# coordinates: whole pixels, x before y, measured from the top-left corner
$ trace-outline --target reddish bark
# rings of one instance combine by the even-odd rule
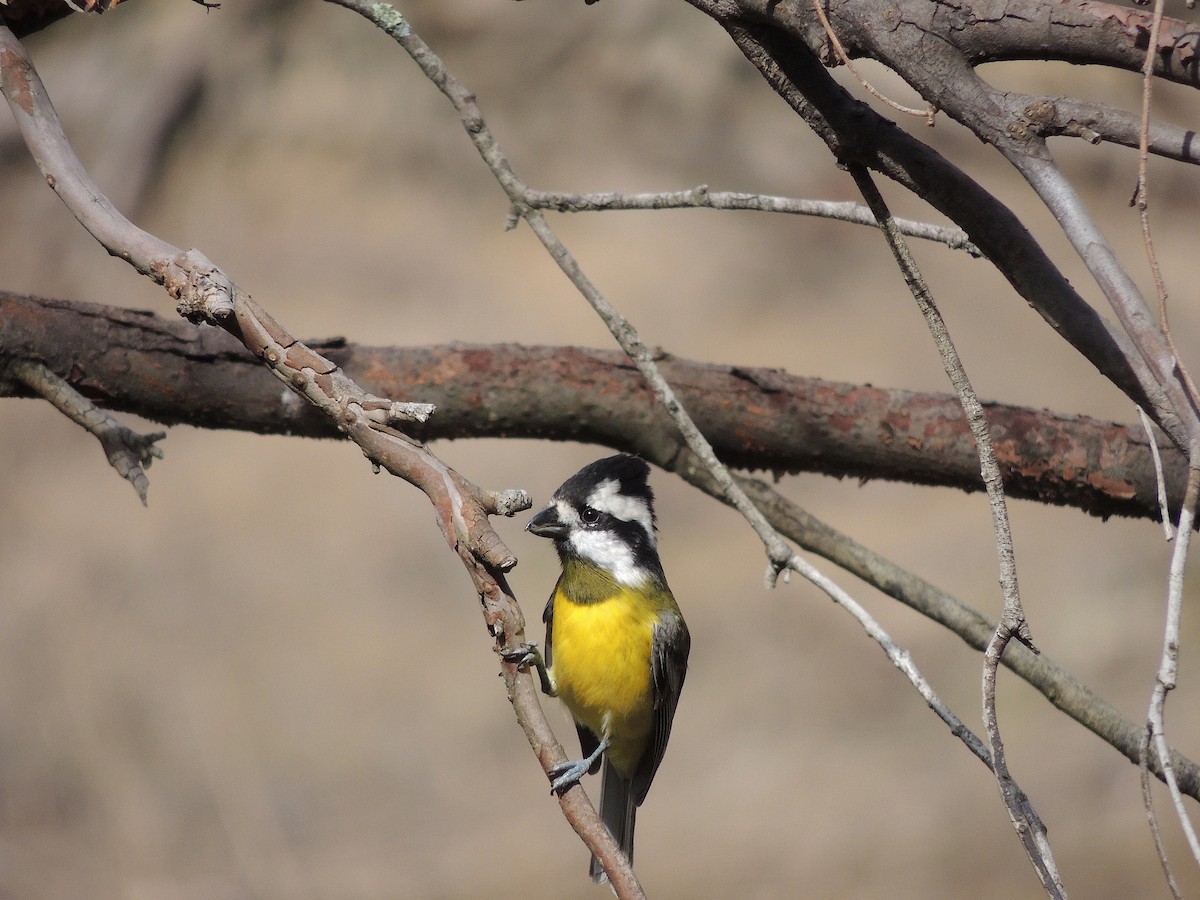
[[[977,490],[982,487],[970,433],[957,402],[951,395],[917,393],[804,378],[776,370],[721,366],[668,358],[661,361],[664,372],[723,459],[738,467],[792,473],[810,470],[840,477],[877,478]],[[436,403],[438,410],[428,423],[408,429],[418,439],[501,436],[587,441],[636,451],[658,462],[669,463],[681,449],[679,438],[633,367],[619,352],[570,347],[448,345],[412,348],[367,347],[332,338],[309,345],[339,365],[365,389],[385,397]],[[327,437],[338,436],[332,422],[315,408],[299,402],[231,337],[220,330],[126,309],[0,293],[0,359],[38,359],[102,405],[169,424]],[[1093,514],[1159,517],[1148,439],[1139,427],[992,403],[987,410],[995,446],[1012,496],[1077,507]],[[1172,504],[1180,499],[1186,474],[1183,458],[1162,440]],[[0,394],[21,394],[12,380],[0,380]]]

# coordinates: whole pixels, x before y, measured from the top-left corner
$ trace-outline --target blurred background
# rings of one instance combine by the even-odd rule
[[[149,509],[109,469],[96,442],[41,402],[5,400],[0,417],[0,898],[62,899],[607,897],[585,877],[587,854],[560,814],[509,707],[469,580],[442,540],[425,497],[371,470],[351,445],[173,428],[150,475]],[[27,41],[78,152],[113,200],[143,227],[180,246],[201,248],[295,334],[382,344],[509,341],[611,347],[609,335],[524,228],[505,233],[506,204],[443,98],[394,44],[357,15],[315,0],[230,0],[216,11],[178,0],[129,3],[102,17],[74,17]],[[638,821],[638,874],[652,897],[1012,898],[1042,896],[989,774],[945,729],[858,626],[807,583],[763,588],[764,554],[735,514],[657,472],[663,561],[693,633],[691,667],[668,754]],[[857,200],[851,181],[711,22],[680,1],[408,0],[397,5],[477,97],[513,166],[534,187],[572,191],[714,189]],[[743,213],[680,211],[555,216],[552,222],[598,285],[650,342],[684,357],[913,390],[949,390],[929,335],[878,234],[845,224]],[[1039,646],[1135,720],[1143,718],[1160,653],[1168,548],[1154,522],[1108,521],[1016,501],[1010,505],[1023,596]],[[1045,819],[1067,889],[1080,898],[1168,897],[1142,808],[1137,769],[1005,672],[999,706],[1012,770]],[[983,398],[1134,422],[1134,408],[1056,337],[986,263],[932,244],[913,246]],[[779,486],[807,509],[992,616],[1001,608],[989,515],[983,495],[801,476]],[[174,313],[164,292],[97,247],[45,186],[6,117],[0,114],[0,282],[4,289]],[[1174,338],[1193,367],[1200,365],[1194,215],[1200,189],[1194,170],[1155,161],[1150,168],[1155,237],[1172,297]],[[950,634],[846,576],[837,576],[911,652],[942,698],[980,732],[980,657]],[[564,478],[607,448],[531,442],[468,441],[435,445],[444,459],[485,487],[526,487],[541,504]],[[1059,141],[1054,148],[1148,295],[1152,295],[1134,210],[1135,152]],[[1100,297],[1027,190],[991,150],[943,116],[934,129],[905,122],[1022,213],[1089,299]],[[1083,95],[1135,110],[1141,85],[1133,74],[1027,62],[983,70],[1001,88]],[[1180,688],[1167,704],[1168,732],[1181,751],[1200,757],[1200,621],[1189,579]],[[534,624],[558,570],[549,546],[522,533],[525,516],[497,525],[522,560],[510,580]],[[1200,893],[1176,820],[1159,791],[1159,812],[1184,893]],[[1159,85],[1154,99],[1163,120],[1195,125],[1195,92]],[[915,100],[890,73],[864,63],[863,74],[901,103]],[[884,185],[897,214],[930,219],[929,209]],[[569,752],[577,750],[566,716],[549,700],[551,719]]]

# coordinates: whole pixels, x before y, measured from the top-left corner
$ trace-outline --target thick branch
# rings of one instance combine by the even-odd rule
[[[804,379],[777,370],[719,366],[665,358],[663,368],[724,460],[739,467],[784,472],[814,471],[837,476],[886,479],[978,490],[982,488],[969,430],[954,397]],[[239,344],[223,332],[125,309],[0,293],[0,325],[6,357],[40,360],[101,405],[169,424],[330,437],[338,432],[327,418],[286,391]],[[619,353],[577,348],[457,345],[422,348],[372,348],[336,340],[313,345],[370,392],[385,396],[420,396],[440,409],[428,423],[408,427],[419,438],[510,436],[589,441],[626,448],[633,434],[660,459],[671,459],[680,442],[635,371]],[[1154,463],[1142,428],[992,404],[986,408],[1007,491],[1014,496],[1081,508],[1093,514],[1159,518]],[[1172,507],[1177,510],[1186,482],[1185,459],[1164,440],[1162,446]],[[24,394],[18,384],[0,382],[0,394]]]
[[[936,152],[856,100],[831,78],[812,51],[792,34],[729,16],[729,5],[712,0],[688,0],[721,21],[739,47],[773,87],[822,138],[838,158],[879,171],[920,196],[959,225],[1022,296],[1108,379],[1150,414],[1181,449],[1190,445],[1190,429],[1179,417],[1164,390],[1125,334],[1095,312],[1078,294],[1013,212]]]

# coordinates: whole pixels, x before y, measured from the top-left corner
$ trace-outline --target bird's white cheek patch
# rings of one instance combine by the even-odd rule
[[[564,524],[574,527],[578,527],[581,523],[577,512],[572,505],[563,500],[556,500],[554,504],[556,508],[559,521]]]
[[[646,572],[636,564],[632,550],[627,544],[611,532],[595,531],[575,531],[569,538],[571,546],[579,556],[610,572],[617,581],[628,586],[638,586],[646,580]]]
[[[587,504],[596,509],[609,514],[621,521],[638,523],[646,533],[650,546],[655,546],[655,537],[652,516],[649,507],[644,499],[620,493],[620,483],[614,479],[607,479],[599,484],[587,498]]]

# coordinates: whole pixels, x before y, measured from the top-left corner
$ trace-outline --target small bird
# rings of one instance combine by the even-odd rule
[[[537,666],[543,691],[562,700],[575,722],[583,755],[551,770],[552,788],[559,795],[604,764],[599,815],[632,863],[636,809],[643,801],[664,755],[687,667],[691,637],[668,584],[656,549],[656,524],[648,464],[638,457],[620,453],[588,464],[558,488],[548,506],[529,520],[527,531],[553,540],[563,569],[545,610],[546,638],[542,655],[532,647],[521,659]],[[588,873],[600,884],[607,878],[594,855]]]

